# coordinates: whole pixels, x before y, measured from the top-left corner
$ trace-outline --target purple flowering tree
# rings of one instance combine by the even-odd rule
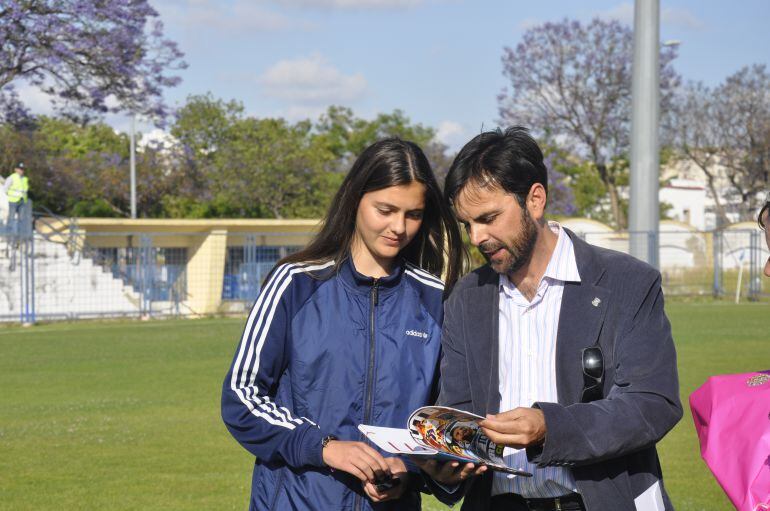
[[[589,160],[609,195],[613,223],[619,228],[627,226],[618,189],[627,180],[628,158],[630,147],[631,88],[631,70],[633,55],[633,34],[630,28],[617,22],[595,19],[586,25],[576,21],[565,20],[555,23],[547,23],[527,30],[516,48],[504,48],[502,60],[504,76],[509,80],[510,90],[506,89],[498,96],[499,112],[503,123],[529,126],[541,138],[558,141],[561,147]],[[668,107],[679,78],[672,65],[675,54],[674,48],[664,47],[660,57],[661,111]]]
[[[560,169],[569,164],[564,157],[556,151],[546,148],[544,162],[547,168],[548,174],[548,212],[554,215],[571,216],[577,213],[574,194],[572,189],[568,186],[567,177]]]
[[[764,64],[744,67],[729,77],[719,86],[711,88],[699,83],[689,83],[678,93],[674,113],[669,120],[669,128],[675,140],[680,157],[693,163],[703,174],[714,201],[719,226],[730,224],[728,209],[738,213],[741,220],[753,220],[770,180],[770,77]]]
[[[4,0],[0,6],[0,94],[8,95],[8,86],[21,80],[34,85],[53,97],[59,108],[73,108],[86,112],[128,111],[159,120],[168,114],[162,96],[163,88],[177,85],[181,78],[168,74],[186,67],[176,43],[163,38],[163,25],[158,19],[158,13],[144,0]]]
[[[1,120],[16,128],[21,128],[28,127],[33,122],[33,118],[31,114],[21,101],[15,88],[11,85],[8,85],[4,88],[0,89],[0,120]]]

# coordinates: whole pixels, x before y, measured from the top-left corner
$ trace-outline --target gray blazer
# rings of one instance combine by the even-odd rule
[[[528,459],[542,467],[557,465],[571,467],[578,488],[589,511],[673,509],[665,490],[655,445],[682,417],[682,407],[680,402],[675,350],[669,322],[664,312],[660,274],[652,267],[628,255],[589,245],[567,229],[572,240],[581,283],[567,283],[564,290],[557,337],[556,360],[557,403],[535,403],[544,413],[547,430],[544,446],[527,449]],[[498,355],[499,277],[487,264],[460,280],[445,304],[443,331],[439,404],[458,408],[482,415],[499,412]],[[580,403],[583,386],[581,350],[598,342],[603,349],[605,374],[602,399],[589,403]],[[488,509],[492,480],[490,473],[469,481],[461,491],[449,494],[430,483],[438,499],[450,505],[465,495],[463,511]]]

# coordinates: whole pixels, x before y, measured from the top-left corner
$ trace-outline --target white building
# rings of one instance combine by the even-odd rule
[[[715,227],[715,216],[707,221],[706,205],[708,200],[706,187],[698,181],[686,179],[671,179],[668,185],[659,189],[659,202],[668,204],[672,207],[668,212],[669,218],[689,225],[700,231],[711,230]]]
[[[660,188],[659,199],[673,205],[670,215],[673,219],[687,223],[697,229],[710,231],[716,229],[718,225],[717,202],[702,169],[691,160],[678,160],[665,167],[661,168],[661,178],[670,184]],[[740,214],[741,198],[734,193],[726,174],[725,167],[717,164],[714,168],[714,187],[720,204],[724,210],[729,223],[734,224],[740,221]]]

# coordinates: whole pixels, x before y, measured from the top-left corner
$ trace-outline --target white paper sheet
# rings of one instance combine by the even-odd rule
[[[657,481],[634,500],[636,511],[665,511],[664,502],[663,504],[662,494],[659,481]]]

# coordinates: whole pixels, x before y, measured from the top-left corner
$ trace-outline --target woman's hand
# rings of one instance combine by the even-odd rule
[[[466,463],[462,464],[456,461],[447,461],[442,463],[432,459],[427,460],[414,456],[410,458],[416,464],[435,481],[441,484],[452,486],[457,485],[469,478],[483,474],[488,468],[484,465],[475,465],[472,463]]]
[[[331,440],[323,449],[322,454],[324,463],[331,468],[349,473],[364,482],[371,482],[378,480],[385,479],[391,475],[390,467],[386,461],[376,450],[362,442]]]
[[[394,486],[387,490],[382,491],[378,491],[374,483],[368,481],[362,482],[365,493],[374,502],[380,502],[398,499],[404,494],[408,486],[410,476],[402,459],[398,457],[389,457],[384,459],[389,467],[392,475],[392,479],[398,479],[398,483]]]

